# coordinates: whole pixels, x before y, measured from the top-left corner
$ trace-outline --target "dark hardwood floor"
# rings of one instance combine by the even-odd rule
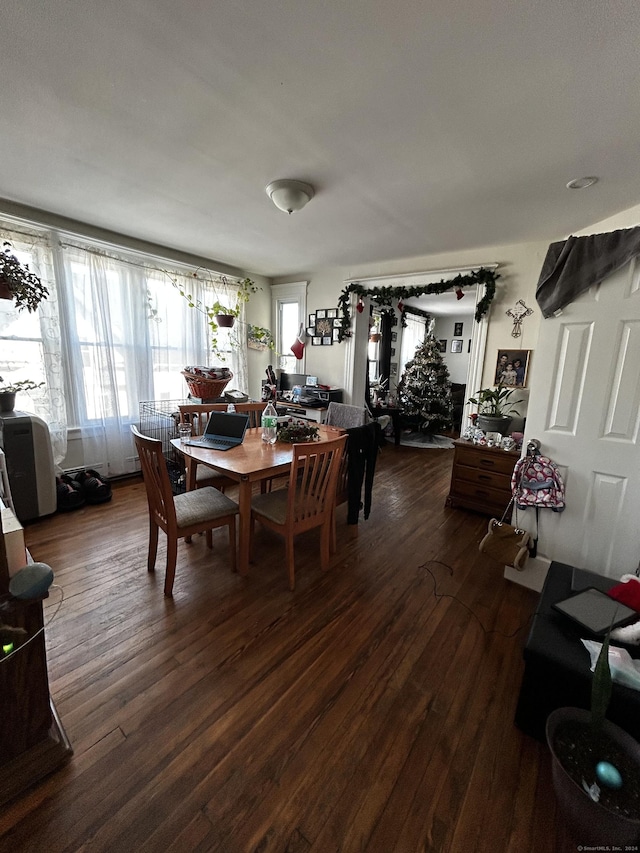
[[[296,550],[296,591],[288,591],[282,541],[258,526],[251,576],[242,579],[228,569],[225,531],[214,531],[214,552],[207,551],[203,536],[180,545],[173,601],[163,598],[163,536],[155,576],[146,572],[148,526],[142,482],[115,484],[113,502],[27,524],[26,539],[34,558],[51,564],[65,600],[46,631],[51,692],[75,753],[68,764],[0,811],[0,851],[164,851],[330,853],[416,851],[531,851],[575,851],[556,811],[547,748],[522,734],[512,723],[522,672],[522,647],[538,595],[504,579],[502,567],[477,552],[488,518],[446,507],[452,451],[385,446],[379,460],[371,516],[355,529],[345,526],[346,506],[339,508],[339,550],[328,573],[319,568],[317,531],[299,538]],[[45,614],[56,614],[61,591],[52,588]]]

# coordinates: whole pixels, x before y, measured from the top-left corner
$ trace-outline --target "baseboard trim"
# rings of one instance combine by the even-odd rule
[[[526,563],[524,569],[520,571],[511,566],[505,566],[504,577],[513,582],[538,592],[541,591],[546,577],[551,560],[545,557],[537,556],[534,558],[529,557]]]

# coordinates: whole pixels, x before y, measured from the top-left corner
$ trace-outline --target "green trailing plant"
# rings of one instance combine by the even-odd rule
[[[15,305],[18,310],[25,309],[30,312],[35,311],[41,302],[49,295],[49,291],[38,276],[30,270],[28,264],[22,264],[14,254],[10,243],[5,241],[0,252],[0,283],[4,283],[10,292]]]
[[[261,288],[254,283],[250,278],[246,277],[238,284],[235,294],[235,304],[229,305],[217,300],[210,306],[204,305],[201,301],[196,299],[181,286],[178,282],[171,278],[172,283],[190,307],[194,308],[204,314],[210,329],[210,344],[213,352],[218,352],[218,334],[219,324],[216,319],[219,315],[225,315],[237,318],[240,314],[242,305],[247,303],[252,295],[258,292]],[[222,280],[224,287],[228,285],[227,279],[223,275]],[[192,274],[192,278],[199,279],[197,271]],[[224,356],[218,354],[223,361]]]
[[[275,342],[272,333],[269,329],[248,323],[248,343],[260,348],[275,350]]]
[[[36,390],[44,386],[46,382],[41,382],[37,383],[31,380],[23,380],[5,383],[2,377],[0,377],[0,393],[3,394],[18,393],[32,390]]]
[[[358,282],[352,282],[345,287],[338,298],[338,304],[341,320],[338,336],[339,343],[351,335],[351,323],[350,300],[352,293],[364,297],[368,297],[381,306],[391,306],[396,302],[427,294],[440,294],[453,289],[467,287],[479,284],[485,286],[485,294],[476,307],[475,318],[478,323],[488,311],[495,294],[496,282],[500,275],[491,270],[482,267],[468,274],[460,274],[453,278],[416,286],[404,286],[366,287]]]
[[[495,417],[500,417],[514,415],[520,414],[515,407],[524,401],[521,399],[515,400],[511,400],[512,395],[515,393],[516,389],[512,387],[506,387],[501,384],[494,388],[488,388],[482,389],[476,392],[476,396],[469,398],[468,402],[477,406],[479,414]]]

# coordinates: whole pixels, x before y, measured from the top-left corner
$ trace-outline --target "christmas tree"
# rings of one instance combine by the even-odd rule
[[[452,419],[451,385],[448,369],[439,350],[438,343],[432,335],[428,335],[423,343],[418,346],[413,359],[407,362],[398,387],[402,413],[408,419],[416,421],[423,432],[432,433],[451,427]]]

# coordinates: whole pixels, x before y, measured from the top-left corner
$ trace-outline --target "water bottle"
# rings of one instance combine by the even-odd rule
[[[231,403],[229,403],[226,411],[229,413],[235,413],[236,411],[236,409],[235,404]]]
[[[271,402],[269,402],[263,411],[261,419],[262,435],[262,440],[270,444],[274,444],[277,437],[277,413],[275,408]]]

